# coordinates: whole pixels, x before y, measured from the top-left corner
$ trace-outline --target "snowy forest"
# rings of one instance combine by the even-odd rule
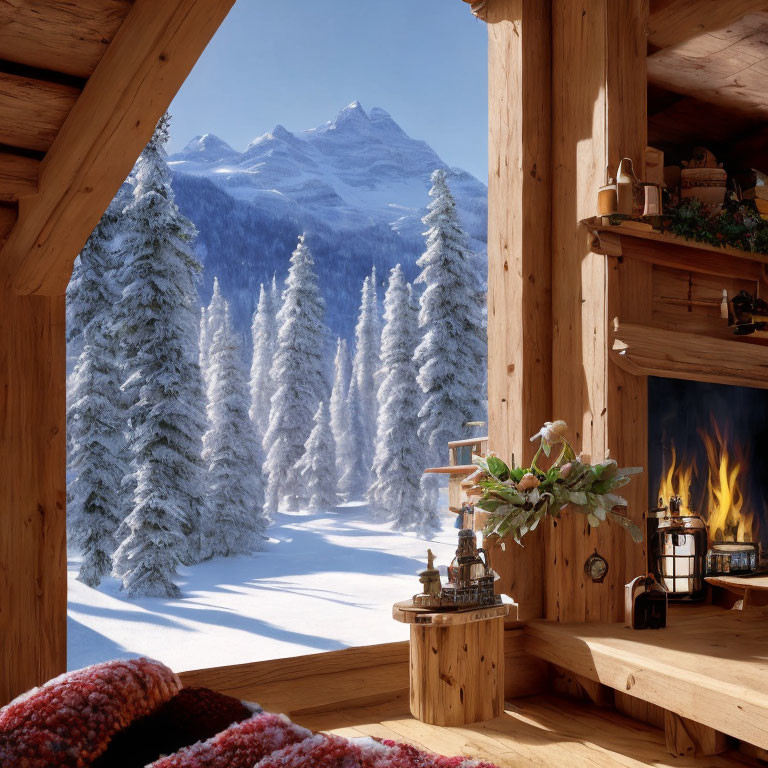
[[[231,300],[216,279],[207,305],[200,300],[202,261],[196,249],[197,228],[179,211],[165,148],[170,124],[166,115],[77,259],[67,296],[67,334],[72,367],[68,384],[68,538],[82,558],[78,579],[94,588],[109,574],[119,579],[126,597],[178,597],[177,569],[215,558],[252,554],[265,548],[272,519],[279,509],[332,510],[341,503],[366,499],[371,516],[401,530],[427,535],[438,526],[438,478],[422,470],[444,462],[448,442],[471,434],[467,423],[485,420],[485,291],[470,239],[462,227],[445,168],[433,170],[417,277],[410,283],[401,263],[379,276],[374,265],[362,281],[354,334],[332,333],[328,323],[327,301],[313,256],[313,233],[298,236],[282,286],[275,275],[260,284],[248,344],[238,329]]]

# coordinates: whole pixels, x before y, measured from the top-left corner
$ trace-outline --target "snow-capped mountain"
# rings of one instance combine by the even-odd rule
[[[178,204],[200,229],[198,247],[205,264],[202,298],[209,297],[214,274],[220,278],[223,292],[232,301],[236,324],[244,332],[258,297],[258,283],[269,280],[274,272],[281,281],[287,273],[288,259],[300,232],[307,231],[328,306],[328,323],[335,334],[351,337],[363,277],[376,265],[381,288],[391,267],[401,262],[409,280],[416,276],[415,260],[424,249],[421,218],[428,202],[429,176],[437,168],[449,169],[449,180],[473,249],[484,254],[486,243],[487,191],[485,185],[465,171],[449,168],[425,142],[410,138],[383,108],[366,111],[357,101],[342,109],[335,119],[319,127],[295,134],[278,125],[274,130],[253,140],[242,153],[211,133],[194,138],[183,150],[169,157]]]

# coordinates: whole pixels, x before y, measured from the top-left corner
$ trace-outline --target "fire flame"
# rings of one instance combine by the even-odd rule
[[[692,498],[692,488],[697,469],[692,459],[679,463],[674,443],[670,447],[670,459],[662,475],[659,487],[659,497],[666,505],[673,496],[680,496],[682,503],[682,510],[686,512],[699,512],[706,522],[711,541],[752,541],[756,535],[756,515],[748,509],[742,484],[742,469],[746,465],[745,456],[736,448],[731,448],[735,441],[713,419],[711,432],[702,430],[700,434],[707,458],[707,482],[698,504]]]

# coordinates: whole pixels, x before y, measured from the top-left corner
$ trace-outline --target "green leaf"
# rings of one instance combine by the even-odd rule
[[[489,456],[487,459],[488,472],[501,481],[509,479],[509,469],[504,461],[495,456]]]
[[[587,516],[587,519],[591,527],[598,527],[600,523],[600,519],[590,512]]]
[[[546,457],[549,457],[551,453],[551,447],[552,447],[547,441],[542,439],[542,449]]]
[[[586,493],[582,492],[574,491],[570,491],[567,495],[567,497],[570,502],[579,506],[583,506],[587,505],[587,498]]]

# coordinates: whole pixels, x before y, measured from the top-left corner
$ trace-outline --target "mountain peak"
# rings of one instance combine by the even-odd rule
[[[211,133],[196,136],[184,147],[183,152],[188,153],[196,152],[201,153],[208,153],[212,152],[219,153],[234,153],[232,147],[219,137]]]
[[[330,128],[341,128],[366,125],[370,122],[370,118],[363,108],[359,101],[354,101],[342,109],[328,126]]]

